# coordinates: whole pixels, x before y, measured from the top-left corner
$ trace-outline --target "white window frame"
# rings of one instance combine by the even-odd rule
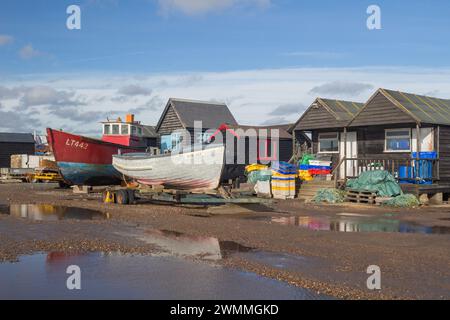
[[[340,152],[340,137],[339,132],[323,132],[318,134],[318,153],[321,154],[339,154]],[[337,138],[337,151],[321,151],[321,140],[335,140],[333,139],[328,138],[324,139],[321,139],[321,135],[326,135],[324,134],[328,135],[335,134]]]
[[[112,124],[111,127],[111,135],[120,135],[121,133],[121,129],[120,124]],[[114,133],[114,128],[117,128],[118,132],[116,133]]]
[[[410,153],[412,150],[412,135],[411,128],[397,128],[395,129],[385,129],[384,149],[384,152],[387,153]],[[387,147],[387,139],[388,141],[387,133],[390,132],[394,132],[396,131],[408,131],[409,133],[409,149],[399,150],[388,150]],[[397,136],[397,137],[401,137],[403,138],[406,136],[399,136],[401,135]],[[397,138],[394,136],[392,137],[388,137],[391,138]]]
[[[103,134],[106,135],[111,135],[112,132],[112,128],[110,124],[104,124],[103,130]],[[108,133],[106,129],[108,127],[109,129]]]
[[[130,128],[128,124],[122,124],[120,130],[120,135],[129,135],[130,133]],[[127,128],[127,133],[125,133],[123,132],[123,128]]]

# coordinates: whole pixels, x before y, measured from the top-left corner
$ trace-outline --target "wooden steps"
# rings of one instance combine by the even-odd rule
[[[323,189],[334,189],[335,185],[334,186],[334,181],[316,180],[311,180],[313,181],[303,182],[302,184],[299,191],[298,199],[303,200],[307,202],[312,200],[316,194],[318,190]]]

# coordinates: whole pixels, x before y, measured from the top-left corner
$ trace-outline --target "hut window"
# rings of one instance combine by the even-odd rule
[[[337,133],[320,133],[319,136],[319,153],[338,153],[339,151],[339,134]]]
[[[411,152],[411,129],[385,129],[385,152]]]
[[[121,125],[121,134],[124,135],[128,135],[129,133],[129,125]]]
[[[180,147],[183,141],[183,136],[179,133],[172,133],[171,137],[172,139],[171,151],[172,150],[178,150]]]
[[[110,135],[111,133],[111,126],[109,124],[105,124],[104,127],[104,134],[106,135]]]
[[[212,136],[212,133],[208,132],[203,132],[205,133],[197,133],[196,139],[196,143],[201,144],[209,142]]]
[[[116,135],[120,134],[119,127],[121,127],[117,124],[113,124],[115,125],[112,125],[112,134]]]

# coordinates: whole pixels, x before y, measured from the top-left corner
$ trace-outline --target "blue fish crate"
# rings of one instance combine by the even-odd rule
[[[419,158],[422,159],[426,159],[433,160],[437,159],[437,152],[419,152]],[[412,159],[416,159],[417,157],[417,152],[413,152],[411,155]]]
[[[413,167],[409,167],[408,178],[413,179],[413,183],[424,185],[429,185],[433,183],[432,179],[433,175],[433,160],[437,159],[437,152],[413,152],[411,155]],[[418,156],[420,160],[415,160]]]
[[[300,170],[330,170],[333,169],[329,166],[322,166],[306,165],[300,165]]]
[[[271,169],[279,173],[284,174],[296,174],[297,172],[297,167],[294,165],[290,164],[286,162],[273,162],[271,166]]]

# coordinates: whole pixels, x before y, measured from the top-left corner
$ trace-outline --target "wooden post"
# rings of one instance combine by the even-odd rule
[[[297,159],[298,153],[296,149],[296,131],[294,127],[292,134],[293,151],[293,157],[295,164],[297,161]]]
[[[420,167],[419,163],[421,148],[420,137],[421,139],[421,132],[419,123],[417,123],[416,126],[416,171],[416,180],[419,181],[419,167]]]
[[[344,127],[344,155],[343,153],[344,161],[343,163],[344,167],[344,179],[346,182],[347,176],[347,129],[348,128]]]
[[[436,141],[437,145],[436,148],[437,158],[436,162],[437,168],[436,167],[437,176],[436,178],[439,182],[440,178],[440,126],[438,126],[437,129],[437,134],[436,132],[437,137]]]

